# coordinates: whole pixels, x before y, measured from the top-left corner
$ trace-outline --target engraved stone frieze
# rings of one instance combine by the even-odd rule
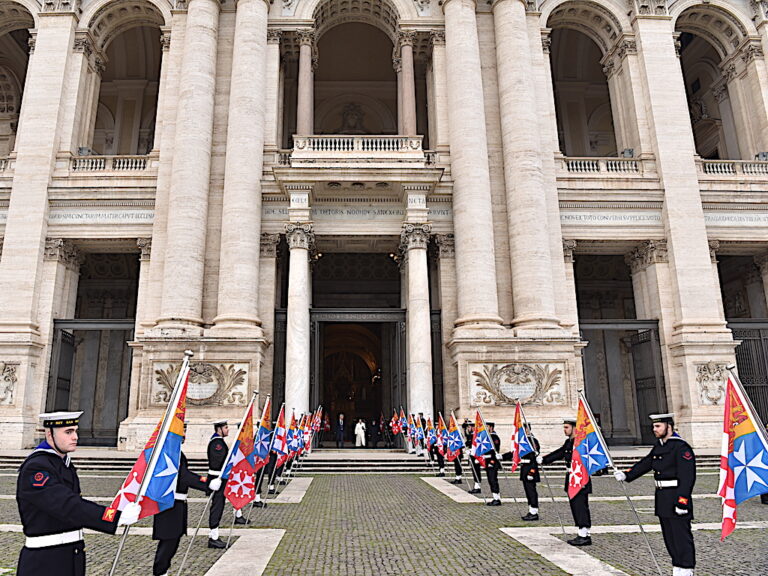
[[[221,363],[191,362],[190,367],[189,385],[187,395],[187,401],[190,405],[199,406],[245,406],[248,395],[248,363],[228,362]],[[162,405],[168,402],[179,370],[179,364],[167,362],[155,362],[154,367],[154,376],[151,393],[151,404]]]
[[[522,363],[494,364],[474,363],[469,365],[470,379],[470,403],[475,406],[504,406],[513,405],[518,398],[523,404],[546,405],[565,405],[567,401],[563,376],[565,369],[564,364],[534,364]]]

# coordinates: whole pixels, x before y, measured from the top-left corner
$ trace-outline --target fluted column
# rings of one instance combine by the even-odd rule
[[[297,115],[297,134],[302,136],[311,135],[314,130],[313,106],[314,96],[313,50],[315,34],[313,29],[300,29],[298,32],[300,45],[299,64]]]
[[[453,200],[456,264],[459,271],[457,287],[458,313],[457,326],[499,326],[501,322],[498,311],[498,300],[494,251],[493,225],[483,88],[474,0],[448,0],[443,4],[446,30],[446,52],[451,160],[454,181]]]
[[[286,338],[286,361],[285,402],[288,407],[300,413],[309,411],[310,378],[310,313],[311,297],[310,254],[314,244],[314,236],[312,224],[289,223],[285,228],[289,251],[289,269]]]
[[[429,414],[433,412],[434,401],[433,396],[431,338],[431,329],[427,251],[432,226],[426,223],[420,224],[404,223],[401,234],[401,250],[404,254],[408,289],[407,296],[407,353],[408,375],[408,405],[411,412]]]
[[[237,7],[230,94],[222,221],[218,300],[218,315],[215,321],[217,326],[228,324],[255,327],[261,324],[258,316],[259,262],[261,231],[261,183],[265,129],[267,25],[268,7],[266,0],[239,0]]]
[[[510,249],[515,327],[525,330],[559,329],[556,316],[547,210],[538,121],[535,112],[537,105],[533,82],[534,72],[532,65],[530,43],[527,33],[526,8],[522,0],[497,0],[493,3],[505,179],[510,240]]]
[[[178,108],[170,191],[162,302],[160,324],[182,327],[201,323],[208,199],[212,142],[218,30],[220,6],[219,0],[189,0],[178,96]]]
[[[402,109],[403,119],[402,123],[403,133],[410,136],[416,135],[417,127],[415,78],[413,51],[413,44],[415,37],[415,33],[411,31],[401,31],[399,35],[401,65],[402,67]]]

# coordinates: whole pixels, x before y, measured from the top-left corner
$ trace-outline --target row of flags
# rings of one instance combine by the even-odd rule
[[[268,396],[257,428],[254,424],[255,393],[246,409],[239,428],[238,436],[230,449],[222,471],[222,481],[227,481],[223,493],[237,511],[255,499],[256,474],[268,463],[271,451],[277,455],[277,467],[311,449],[313,435],[322,428],[322,406],[311,414],[302,414],[298,420],[293,413],[287,426],[285,404],[282,405],[273,432],[271,417],[271,401]],[[148,517],[171,508],[174,504],[184,429],[189,371],[188,357],[185,357],[165,414],[156,427],[120,489],[103,516],[107,520],[114,518],[116,510],[123,510],[129,502],[138,502],[141,508],[140,518]]]

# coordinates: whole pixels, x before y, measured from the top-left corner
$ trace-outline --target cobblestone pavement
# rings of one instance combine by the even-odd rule
[[[451,575],[471,573],[493,575],[558,576],[566,573],[502,532],[498,528],[530,526],[519,519],[525,508],[522,501],[491,509],[479,504],[457,504],[422,481],[418,476],[404,475],[316,475],[301,504],[277,504],[253,511],[253,528],[283,528],[287,531],[265,572],[265,576],[304,575],[389,575],[418,574]],[[760,530],[737,531],[723,544],[716,533],[700,531],[695,533],[701,575],[718,574],[729,576],[768,574],[768,563],[760,563],[759,554],[768,544],[768,537]],[[652,576],[656,573],[639,534],[598,534],[589,553],[635,576]],[[148,537],[130,537],[121,575],[147,575],[155,545]],[[624,499],[591,504],[594,525],[634,524],[634,517]],[[118,538],[106,536],[88,535],[89,574],[107,574],[99,570],[113,557]],[[0,567],[14,567],[22,539],[20,534],[0,533]],[[117,478],[82,478],[86,496],[112,496],[123,479]],[[699,499],[695,502],[696,522],[720,522],[720,507],[718,499]],[[768,520],[768,508],[754,498],[739,507],[740,522]],[[221,553],[205,549],[203,537],[195,548],[197,569],[189,574],[202,575]],[[595,478],[595,496],[624,495],[612,477]],[[545,499],[546,489],[542,487],[541,520],[536,526],[558,526],[553,504]],[[0,500],[0,523],[19,524],[14,500]],[[697,484],[697,493],[713,493],[717,486],[717,476],[702,475]],[[502,495],[523,497],[518,479],[502,479]],[[653,501],[636,502],[644,524],[658,523],[652,513]],[[633,494],[653,495],[652,485],[647,478],[629,485]],[[16,486],[12,478],[0,477],[0,494],[12,495]],[[660,534],[650,534],[660,560],[667,562]],[[205,504],[194,502],[190,504],[190,523],[196,522]],[[556,503],[563,520],[570,525],[570,514],[567,502]],[[563,496],[561,478],[551,477],[556,496]],[[743,558],[754,564],[740,569]],[[146,519],[138,525],[151,525]]]

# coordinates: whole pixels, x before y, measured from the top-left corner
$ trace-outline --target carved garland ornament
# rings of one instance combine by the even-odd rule
[[[728,377],[727,365],[710,362],[702,364],[697,364],[696,367],[697,372],[696,379],[699,389],[700,399],[702,405],[721,405],[725,396],[725,387]]]
[[[18,364],[14,363],[10,363],[0,362],[0,405],[12,405],[14,402],[14,398],[15,386],[18,380],[17,372]]]
[[[243,405],[247,388],[247,372],[245,365],[232,363],[216,365],[202,362],[194,362],[190,364],[189,388],[187,401],[190,405],[201,406]],[[169,364],[164,368],[160,367],[155,369],[156,385],[153,390],[152,403],[161,404],[168,402],[178,374],[179,366],[175,364]]]
[[[477,405],[495,405],[499,406],[514,405],[517,399],[526,404],[565,404],[565,399],[560,385],[563,373],[562,369],[549,365],[512,363],[500,366],[498,364],[482,365],[471,373],[475,387],[472,402]]]

